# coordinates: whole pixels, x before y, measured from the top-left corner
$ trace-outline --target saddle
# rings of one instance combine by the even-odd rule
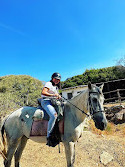
[[[30,136],[47,136],[47,129],[48,125],[49,117],[47,113],[41,106],[41,99],[38,99],[38,106],[36,111],[33,116],[33,120]],[[59,101],[58,101],[54,99],[55,100],[51,101],[56,111],[58,116],[54,127],[52,132],[51,133],[50,137],[51,139],[51,144],[50,146],[54,147],[58,144],[60,143],[61,139],[61,134],[64,134],[64,118],[63,116],[64,104]]]

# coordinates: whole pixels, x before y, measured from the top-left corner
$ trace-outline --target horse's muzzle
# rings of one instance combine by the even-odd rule
[[[96,128],[101,130],[105,130],[107,126],[107,121],[104,113],[103,112],[100,112],[96,113],[93,117],[93,119],[95,123]]]

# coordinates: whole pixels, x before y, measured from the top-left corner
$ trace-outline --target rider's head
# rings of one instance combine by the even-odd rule
[[[61,75],[58,73],[56,72],[52,74],[51,79],[54,84],[57,85],[59,84],[61,79]]]
[[[59,73],[55,72],[56,73],[53,73],[51,77],[52,79],[55,78],[59,80],[61,80],[61,75]]]

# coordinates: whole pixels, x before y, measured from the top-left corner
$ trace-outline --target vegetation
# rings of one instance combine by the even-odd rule
[[[114,80],[121,79],[125,78],[125,67],[123,66],[114,66],[112,67],[97,69],[86,70],[83,74],[75,76],[72,77],[67,79],[66,81],[62,82],[62,88],[72,87],[80,85],[84,85],[88,83],[88,81],[91,81],[91,83],[96,83],[109,81]]]
[[[37,97],[38,99],[41,95],[41,89],[43,85],[42,82],[32,77],[25,75],[10,75],[8,76],[0,77],[0,115],[4,113],[4,115],[9,111],[28,105],[29,106],[36,106],[37,102]]]
[[[43,86],[43,85],[42,81],[40,81],[30,76],[24,75],[10,75],[8,76],[0,77],[0,114],[1,116],[3,112],[4,114],[5,115],[8,111],[12,111],[26,105],[31,106],[36,106],[37,104],[37,97],[38,99],[41,95],[41,89]],[[125,78],[125,67],[120,65],[119,66],[109,67],[108,68],[96,69],[86,70],[83,74],[75,76],[72,77],[63,82],[61,82],[62,88],[72,87],[74,86],[87,84],[89,80],[90,81],[93,83],[103,82],[112,80]]]

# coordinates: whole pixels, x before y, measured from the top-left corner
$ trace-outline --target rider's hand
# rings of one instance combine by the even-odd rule
[[[58,94],[54,94],[54,98],[55,96],[58,100],[59,99],[62,97]]]
[[[58,99],[61,99],[61,97],[58,93]]]

